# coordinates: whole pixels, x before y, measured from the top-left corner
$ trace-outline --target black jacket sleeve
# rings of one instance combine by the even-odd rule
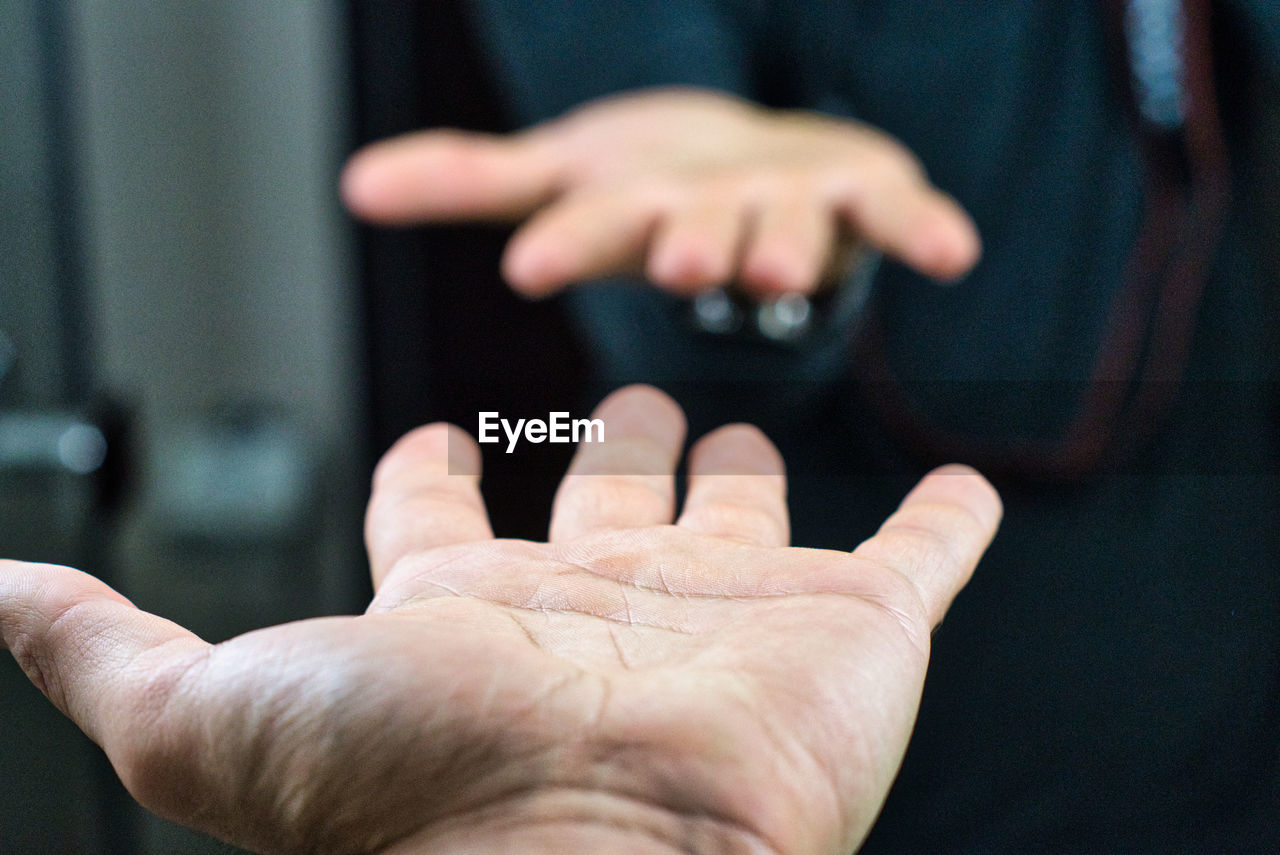
[[[641,87],[680,84],[715,88],[750,97],[751,89],[755,34],[761,22],[763,4],[755,0],[628,0],[616,3],[584,0],[471,0],[472,17],[500,90],[507,94],[511,116],[522,124],[554,117],[586,100]]]

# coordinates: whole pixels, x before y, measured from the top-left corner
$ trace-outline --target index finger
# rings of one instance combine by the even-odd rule
[[[987,480],[968,466],[950,465],[933,470],[908,493],[895,513],[884,522],[875,535],[854,549],[854,555],[894,569],[908,580],[919,596],[931,626],[939,624],[954,598],[969,580],[978,562],[996,533],[1003,511],[999,496]]]
[[[374,587],[379,588],[395,564],[406,555],[452,544],[492,539],[493,535],[479,486],[481,454],[474,440],[459,427],[438,422],[415,430],[403,437],[382,459],[375,472],[365,529]]]
[[[554,148],[540,144],[535,130],[509,137],[450,130],[429,130],[377,142],[357,152],[346,164],[341,181],[342,197],[352,213],[371,222],[391,224],[477,220],[514,221],[525,217],[557,195],[559,179]]]

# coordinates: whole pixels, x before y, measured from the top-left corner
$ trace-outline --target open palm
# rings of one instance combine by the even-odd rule
[[[0,625],[5,643],[38,686],[104,748],[134,796],[157,813],[262,852],[705,852],[846,853],[866,835],[897,767],[914,719],[933,627],[972,570],[999,522],[999,501],[981,477],[957,466],[930,474],[877,533],[851,554],[789,547],[782,464],[775,449],[752,427],[731,425],[704,438],[690,453],[688,498],[676,519],[673,474],[683,440],[683,417],[669,398],[643,386],[615,393],[598,408],[609,442],[582,446],[558,494],[548,543],[492,539],[478,487],[478,449],[459,429],[437,424],[408,435],[379,466],[366,530],[377,595],[363,616],[317,619],[261,630],[212,647],[169,621],[141,612],[91,577],[64,568],[0,563]]]

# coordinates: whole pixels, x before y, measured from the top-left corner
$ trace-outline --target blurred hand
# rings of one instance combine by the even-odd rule
[[[417,133],[368,146],[349,161],[342,190],[352,212],[372,222],[396,224],[469,220],[524,221],[506,249],[502,267],[511,286],[529,296],[547,295],[573,283],[640,270],[663,289],[687,295],[733,281],[758,298],[813,291],[847,255],[850,240],[863,241],[927,275],[945,280],[961,276],[975,264],[981,249],[975,226],[955,201],[932,186],[914,156],[889,136],[863,124],[805,112],[773,111],[712,91],[667,89],[623,95],[587,104],[562,118],[508,137],[440,130]]]
[[[34,683],[103,748],[133,795],[158,814],[254,850],[271,853],[734,852],[847,855],[868,831],[898,766],[916,713],[933,627],[967,578],[997,526],[1000,502],[983,478],[959,466],[936,471],[919,484],[877,534],[851,554],[789,547],[782,463],[774,447],[753,427],[732,425],[706,436],[690,453],[688,498],[676,519],[672,473],[682,444],[683,416],[669,398],[644,386],[611,395],[594,414],[605,421],[608,443],[582,446],[557,496],[548,544],[492,538],[478,486],[478,448],[460,429],[436,424],[407,435],[383,460],[376,475],[366,530],[377,595],[363,616],[322,618],[265,629],[211,646],[173,623],[143,612],[93,578],[67,568],[0,562],[0,632]]]

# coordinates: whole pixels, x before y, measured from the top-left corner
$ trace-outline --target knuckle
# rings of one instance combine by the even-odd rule
[[[681,521],[684,525],[700,533],[769,544],[784,542],[790,537],[787,528],[776,515],[760,507],[740,502],[722,500],[698,506],[687,512]]]
[[[92,611],[93,601],[78,599],[52,607],[52,613],[34,627],[22,632],[13,646],[13,653],[20,666],[34,685],[59,709],[69,715],[73,714],[72,706],[73,700],[63,662],[71,662],[73,656],[83,655],[92,650],[94,637],[105,630],[101,619],[95,619]]]
[[[598,205],[615,204],[654,215],[667,215],[686,206],[698,196],[698,190],[694,183],[667,176],[645,176],[597,187],[590,193]]]
[[[909,148],[887,135],[877,134],[872,143],[865,148],[861,154],[862,168],[873,171],[888,177],[899,178],[916,179],[923,175],[923,167],[921,161]]]
[[[954,534],[939,527],[937,519],[931,515],[928,520],[917,520],[915,513],[907,513],[886,525],[885,534],[900,542],[900,550],[912,564],[929,564],[941,562],[956,566],[964,563],[963,551]]]
[[[894,554],[882,552],[879,544],[869,541],[845,559],[853,566],[851,575],[859,580],[858,598],[878,608],[894,621],[914,648],[927,656],[930,644],[931,620],[925,594],[909,574],[901,570]]]
[[[970,538],[972,532],[983,527],[984,523],[971,509],[963,505],[947,502],[918,502],[899,510],[891,519],[891,524],[916,533],[921,537],[948,544],[952,550],[959,550]]]
[[[58,680],[54,677],[53,664],[43,653],[41,644],[28,632],[18,632],[10,642],[10,650],[15,660],[30,682],[58,708],[65,710],[65,704],[62,699]]]
[[[563,504],[563,512],[598,517],[605,511],[611,517],[625,519],[653,508],[665,506],[667,502],[667,491],[649,478],[617,475],[585,475],[574,477],[590,479],[586,481],[577,481],[563,492],[557,504]]]

